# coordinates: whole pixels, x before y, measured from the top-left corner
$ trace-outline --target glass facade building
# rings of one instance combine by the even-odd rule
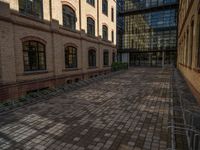
[[[118,0],[123,4],[123,8],[118,9],[118,14],[119,18],[118,21],[123,20],[123,31],[120,37],[121,39],[121,44],[118,45],[118,50],[121,62],[127,62],[131,65],[137,65],[160,66],[166,64],[176,64],[177,39],[177,18],[178,4],[178,0],[126,0],[122,1]]]

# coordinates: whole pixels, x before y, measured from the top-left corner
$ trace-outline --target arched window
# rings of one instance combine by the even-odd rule
[[[77,29],[76,28],[76,19],[77,21],[75,11],[70,7],[66,5],[63,5],[63,26],[73,30]]]
[[[106,0],[102,0],[102,10],[103,14],[108,15],[108,1]]]
[[[65,48],[65,67],[68,68],[77,68],[77,48],[76,48],[72,46],[69,46]]]
[[[95,0],[87,0],[87,3],[92,4],[90,5],[95,6]]]
[[[114,8],[111,8],[111,21],[114,22]]]
[[[109,53],[106,49],[106,51],[104,51],[103,56],[104,60],[103,58],[104,66],[108,66],[109,64]]]
[[[88,63],[89,67],[96,67],[96,51],[92,49],[88,51]]]
[[[92,18],[88,17],[87,18],[87,34],[90,35],[95,36],[95,22]]]
[[[102,32],[103,38],[104,40],[108,40],[108,29],[106,25],[103,25],[102,31],[103,33]]]
[[[20,12],[26,15],[30,15],[38,18],[41,19],[43,18],[43,1],[41,0],[19,0],[19,12]]]
[[[46,58],[45,49],[45,45],[39,42],[35,41],[26,41],[24,42],[23,43],[23,50],[24,66],[24,70],[27,71],[31,71],[46,70]]]

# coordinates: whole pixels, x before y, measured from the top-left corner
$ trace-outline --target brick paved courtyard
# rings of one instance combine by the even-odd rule
[[[159,68],[135,68],[118,75],[112,77],[99,82],[94,83],[74,91],[66,93],[46,101],[24,107],[0,117],[0,149],[11,149],[15,150],[20,149],[44,150],[45,149],[49,150],[53,149],[60,150],[118,150],[146,150],[150,149],[155,150],[167,150],[168,132],[167,128],[169,112],[170,90],[170,71]]]

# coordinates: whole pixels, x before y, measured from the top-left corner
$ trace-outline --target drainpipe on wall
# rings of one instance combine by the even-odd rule
[[[79,28],[81,32],[82,23],[81,16],[81,0],[79,0]]]
[[[79,26],[81,39],[80,40],[80,48],[82,49],[81,52],[81,65],[82,75],[82,79],[84,79],[84,67],[83,69],[84,65],[83,56],[83,51],[82,47],[83,43],[82,36],[82,21],[81,17],[82,13],[80,12],[82,12],[81,7],[81,0],[79,0]]]
[[[99,64],[98,62],[99,69],[103,69],[100,67],[102,67],[101,64],[101,50],[100,41],[101,39],[99,29],[100,31],[99,22],[100,22],[99,17],[100,17],[99,12],[100,11],[99,6],[99,0],[97,0],[97,30],[98,44],[98,50],[99,60]]]
[[[99,0],[97,0],[97,37],[101,36],[99,34],[99,10],[100,12],[99,7]]]
[[[52,0],[50,0],[49,3],[49,7],[50,17],[50,21],[52,21]]]
[[[53,59],[52,57],[53,61],[53,75],[55,80],[54,85],[55,87],[56,85],[56,68],[55,64],[56,66],[55,59],[55,52],[54,37],[54,30],[51,34],[51,39],[52,43],[51,41],[52,46],[53,56],[52,55]],[[50,19],[51,29],[55,30],[54,27],[55,29],[54,24],[56,23],[53,22],[52,13],[52,9],[53,11],[52,6],[52,0],[50,0],[49,3]]]

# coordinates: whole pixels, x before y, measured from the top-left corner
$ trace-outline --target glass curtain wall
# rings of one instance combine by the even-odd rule
[[[129,60],[130,65],[162,65],[162,63],[169,64],[176,63],[177,35],[177,8],[173,6],[177,6],[177,0],[125,0],[124,3],[124,9],[120,16],[124,18],[124,30],[122,38],[122,45],[120,49],[120,53],[123,53],[123,51],[129,52]]]

